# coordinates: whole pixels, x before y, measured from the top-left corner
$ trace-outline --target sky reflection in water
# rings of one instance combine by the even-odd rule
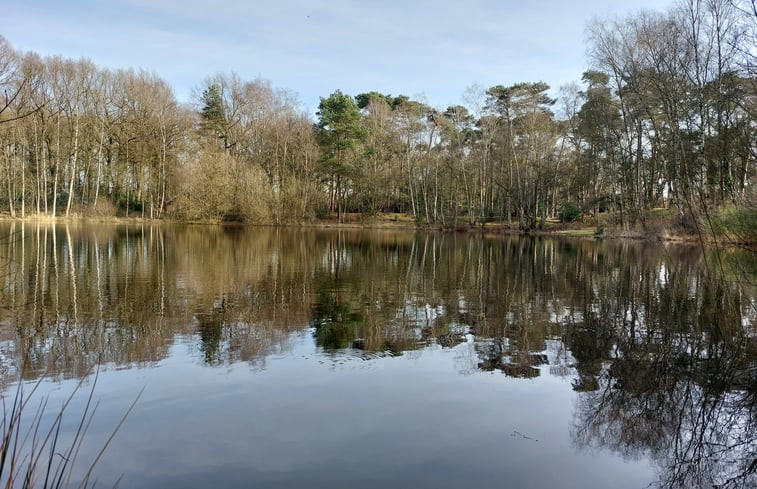
[[[77,378],[102,361],[96,395],[102,401],[80,461],[92,456],[142,386],[146,391],[97,468],[100,484],[110,485],[123,473],[120,487],[346,487],[456,487],[502,485],[512,487],[641,488],[656,480],[662,484],[752,483],[754,474],[742,473],[755,453],[754,416],[755,339],[753,290],[732,291],[709,282],[701,272],[701,253],[685,247],[398,233],[306,232],[261,229],[240,230],[188,227],[125,228],[121,227],[11,228],[5,256],[9,264],[0,317],[2,365],[6,384],[21,368],[30,382],[46,371],[58,380],[42,383],[54,407],[71,391]],[[711,463],[693,463],[695,452],[675,448],[698,433],[704,440],[738,448]]]

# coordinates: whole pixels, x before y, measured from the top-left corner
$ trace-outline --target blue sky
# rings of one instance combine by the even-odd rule
[[[320,96],[327,96],[337,88],[352,95],[373,90],[421,98],[438,107],[461,102],[465,89],[475,83],[481,86],[543,80],[555,88],[570,81],[578,81],[586,68],[585,27],[594,17],[605,18],[646,9],[666,9],[670,1],[638,0],[631,2],[600,0],[570,1],[548,0],[441,0],[429,1],[285,0],[261,2],[236,0],[68,0],[12,0],[4,6],[2,35],[17,49],[48,55],[89,58],[99,66],[111,68],[142,68],[155,72],[173,86],[179,101],[190,101],[192,89],[214,73],[234,71],[244,79],[266,78],[276,87],[295,91],[308,111],[315,112]]]

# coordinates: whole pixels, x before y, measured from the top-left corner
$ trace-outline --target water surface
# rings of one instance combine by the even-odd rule
[[[66,417],[64,437],[73,432],[96,369],[98,409],[79,459],[82,466],[92,458],[141,389],[145,390],[95,470],[99,485],[126,487],[467,487],[472,486],[614,488],[744,486],[754,485],[757,348],[754,290],[746,283],[748,258],[729,253],[715,281],[705,268],[713,259],[688,246],[379,231],[318,231],[190,226],[29,225],[11,224],[0,229],[0,258],[7,264],[0,295],[0,373],[5,394],[13,395],[19,375],[28,386],[43,378],[38,394],[50,397],[49,406],[58,406],[82,378],[85,382]]]

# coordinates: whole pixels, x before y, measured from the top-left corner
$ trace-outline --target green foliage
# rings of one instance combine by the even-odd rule
[[[561,205],[558,216],[561,222],[573,222],[577,221],[581,219],[581,212],[579,208],[572,202],[566,202]]]
[[[503,117],[509,119],[529,113],[536,112],[551,116],[552,114],[549,107],[555,104],[556,100],[548,96],[549,85],[543,82],[537,82],[533,83],[517,83],[507,87],[500,85],[494,86],[487,90],[488,99],[487,106],[488,109],[499,114]]]
[[[344,209],[346,191],[348,187],[345,181],[350,179],[356,171],[355,150],[358,144],[366,138],[367,132],[362,123],[362,117],[359,109],[353,98],[337,90],[327,98],[321,98],[317,114],[319,118],[316,128],[318,141],[321,148],[322,171],[329,182],[330,198],[333,206],[340,218]]]
[[[216,84],[210,84],[203,92],[201,98],[201,102],[203,106],[200,112],[202,119],[202,128],[216,135],[220,139],[225,140],[227,137],[225,128],[226,122],[226,117],[223,99],[220,87]]]
[[[716,234],[729,240],[736,243],[753,243],[757,242],[757,208],[751,207],[739,207],[732,205],[721,206],[715,213],[712,219],[712,223],[715,230]]]
[[[372,92],[363,93],[356,95],[355,98],[356,103],[359,109],[365,109],[372,103],[384,103],[391,107],[393,98],[389,94],[385,95],[375,91],[370,91]]]
[[[362,93],[355,96],[355,100],[359,109],[365,109],[372,103],[385,103],[390,109],[394,110],[405,104],[410,102],[409,96],[401,95],[394,97],[389,94],[381,94],[380,92],[372,91],[370,92]]]
[[[358,106],[351,97],[337,90],[327,98],[321,98],[317,115],[319,119],[317,126],[318,139],[324,152],[324,159],[336,159],[340,161],[344,150],[352,148],[367,135],[361,123],[361,116]]]

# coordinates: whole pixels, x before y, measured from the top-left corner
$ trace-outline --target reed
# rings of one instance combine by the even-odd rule
[[[65,400],[51,421],[45,421],[49,400],[48,396],[40,397],[37,392],[45,377],[43,376],[34,384],[28,393],[23,382],[19,381],[12,402],[3,397],[2,442],[0,449],[0,487],[6,489],[21,488],[25,489],[50,488],[56,489],[73,487],[82,488],[94,486],[95,481],[91,480],[94,468],[101,458],[141,396],[140,392],[123,415],[93,459],[89,460],[81,480],[71,482],[78,455],[87,437],[87,433],[100,403],[94,397],[99,371],[94,374],[83,410],[76,415],[77,423],[73,438],[64,442],[62,435],[63,421],[76,394],[80,392],[90,375],[84,376]]]

